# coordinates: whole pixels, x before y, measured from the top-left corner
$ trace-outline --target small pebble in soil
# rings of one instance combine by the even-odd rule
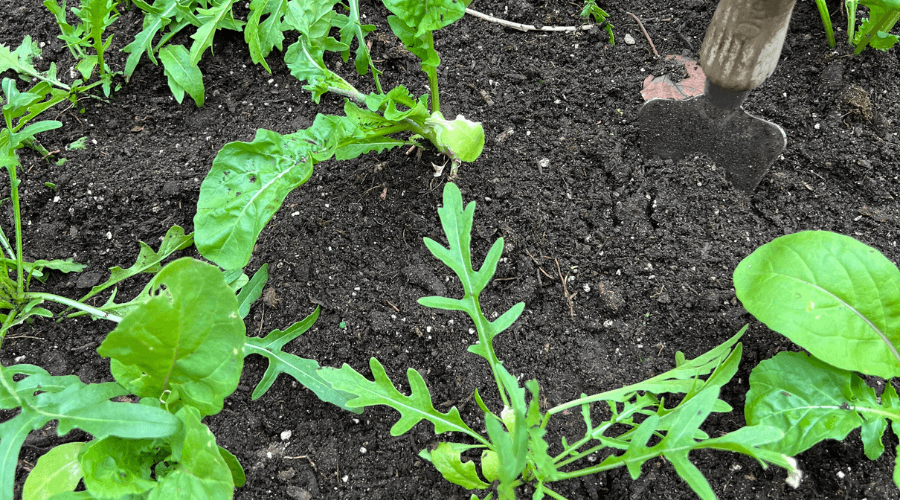
[[[292,432],[293,431],[288,430],[284,430],[286,431],[281,432],[280,437],[282,441],[286,441],[291,438]]]
[[[625,34],[624,36],[624,40],[625,44],[630,45],[634,45],[635,43],[635,39],[629,34]]]

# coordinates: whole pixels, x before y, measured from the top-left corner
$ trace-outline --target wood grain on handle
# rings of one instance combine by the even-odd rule
[[[795,0],[721,0],[705,36],[700,53],[701,65],[708,79],[713,83],[724,89],[736,92],[748,91],[755,88],[774,72],[779,59]]]

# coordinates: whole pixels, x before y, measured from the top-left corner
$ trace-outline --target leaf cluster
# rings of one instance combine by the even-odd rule
[[[468,2],[448,0],[426,2],[385,0],[385,5],[393,14],[388,19],[391,27],[407,48],[421,59],[422,70],[429,76],[430,94],[418,97],[401,85],[383,93],[379,79],[380,72],[372,61],[365,38],[376,27],[360,23],[358,0],[349,0],[348,15],[337,12],[338,0],[317,0],[304,2],[285,1],[266,10],[268,18],[250,16],[261,23],[252,38],[251,51],[255,61],[265,64],[265,56],[283,40],[282,31],[297,30],[300,38],[285,51],[285,60],[293,75],[304,82],[316,103],[328,91],[345,97],[344,116],[318,114],[310,128],[286,135],[259,129],[253,142],[233,142],[225,145],[214,160],[212,168],[202,184],[195,217],[197,247],[204,257],[227,269],[241,268],[249,262],[253,247],[263,228],[279,209],[287,195],[309,179],[316,164],[331,159],[346,160],[371,152],[379,153],[405,145],[421,146],[424,140],[434,145],[452,161],[451,176],[462,161],[471,162],[479,157],[484,146],[484,127],[461,116],[453,120],[445,119],[439,109],[436,67],[441,61],[434,48],[433,32],[462,17]],[[353,53],[355,68],[360,75],[371,73],[377,91],[365,95],[325,65],[325,55],[329,52],[337,53],[347,62]],[[350,51],[353,43],[357,44],[356,52]]]
[[[778,238],[760,247],[738,265],[734,273],[735,293],[748,311],[771,329],[785,336],[811,354],[783,352],[759,364],[752,372],[745,411],[748,424],[764,424],[782,429],[784,436],[766,447],[791,455],[801,452],[826,439],[844,440],[851,430],[861,427],[865,454],[873,461],[883,453],[882,437],[889,419],[898,436],[900,412],[896,391],[890,381],[900,373],[900,270],[878,251],[850,237],[826,231],[805,231]],[[881,397],[857,373],[888,379]],[[900,474],[894,473],[895,482],[900,488]]]
[[[460,190],[448,182],[439,214],[448,247],[426,238],[425,243],[432,254],[456,273],[464,288],[463,298],[425,297],[418,302],[428,307],[467,312],[478,331],[478,342],[468,350],[486,360],[494,376],[503,406],[499,412],[490,410],[476,389],[474,397],[484,414],[486,435],[474,430],[463,421],[456,406],[443,413],[435,409],[423,376],[412,368],[406,372],[411,394],[400,393],[377,358],[370,359],[371,380],[347,364],[338,369],[324,368],[319,372],[334,388],[356,396],[346,404],[354,409],[384,404],[401,413],[390,434],[401,435],[423,420],[432,423],[436,435],[451,432],[468,438],[468,442],[444,442],[419,454],[436,467],[446,480],[472,490],[486,491],[497,485],[485,498],[514,499],[518,488],[529,483],[534,489],[534,498],[562,498],[548,484],[624,466],[634,479],[640,476],[642,463],[663,455],[702,499],[716,498],[712,488],[688,457],[691,450],[708,448],[742,453],[754,457],[764,466],[776,464],[798,475],[795,464],[784,454],[760,446],[780,440],[784,432],[770,425],[753,425],[713,439],[700,428],[710,413],[731,411],[731,407],[719,398],[719,391],[736,373],[741,355],[739,340],[746,327],[720,346],[690,361],[679,351],[673,370],[633,385],[571,401],[542,412],[537,380],[529,380],[522,386],[497,357],[493,344],[495,337],[513,325],[525,307],[518,303],[491,323],[480,307],[479,297],[493,277],[503,249],[503,238],[495,241],[478,271],[472,264],[471,239],[475,202],[463,206]],[[545,438],[550,417],[572,408],[580,408],[586,432],[571,443],[563,437],[560,452],[552,454]],[[609,416],[598,422],[593,406],[598,403],[606,404]],[[676,405],[666,405],[663,393],[682,395]],[[472,452],[478,452],[476,460],[467,460]]]
[[[844,0],[848,23],[848,42],[851,46],[855,46],[854,54],[859,55],[867,46],[878,50],[886,51],[895,45],[900,37],[890,33],[900,19],[900,1],[894,0]],[[824,25],[830,48],[835,46],[835,39],[830,14],[825,0],[815,0]],[[857,25],[857,11],[860,6],[868,7],[869,18],[861,18]]]

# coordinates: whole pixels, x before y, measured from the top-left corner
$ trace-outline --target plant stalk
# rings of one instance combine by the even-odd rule
[[[53,301],[84,312],[89,314],[98,318],[104,319],[118,323],[122,321],[122,317],[82,303],[75,300],[53,294],[41,292],[28,292],[23,294],[23,299],[37,299]]]

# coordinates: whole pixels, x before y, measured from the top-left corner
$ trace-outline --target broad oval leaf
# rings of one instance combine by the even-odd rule
[[[83,475],[78,459],[79,453],[86,443],[80,442],[73,442],[60,445],[55,447],[40,457],[32,470],[28,475],[22,490],[22,500],[46,500],[56,494],[75,490]]]
[[[746,397],[745,415],[748,425],[762,425],[776,427],[784,432],[783,439],[765,446],[788,455],[795,455],[826,439],[842,440],[853,430],[863,424],[863,418],[851,407],[863,403],[861,395],[854,394],[852,380],[860,377],[848,371],[835,369],[819,360],[804,353],[782,352],[774,357],[764,361],[754,368],[749,379],[750,387]]]
[[[836,367],[885,378],[900,377],[900,272],[895,265],[876,250],[847,236],[823,231],[806,231],[780,237],[759,248],[739,264],[734,273],[734,282],[737,296],[748,311],[774,331],[786,336],[818,358]]]
[[[235,390],[242,370],[245,327],[238,314],[238,302],[217,267],[190,258],[182,258],[166,266],[151,282],[152,298],[128,314],[97,350],[102,356],[113,358],[112,371],[117,381],[140,397],[159,398],[168,391],[177,392],[184,403],[196,407],[205,415],[217,414],[222,408],[223,400]]]
[[[241,269],[248,263],[258,236],[291,191],[306,182],[312,174],[314,161],[310,158],[309,145],[272,131],[259,129],[252,143],[234,142],[225,145],[215,158],[210,172],[202,184],[194,221],[196,246],[203,256],[225,269]]]

